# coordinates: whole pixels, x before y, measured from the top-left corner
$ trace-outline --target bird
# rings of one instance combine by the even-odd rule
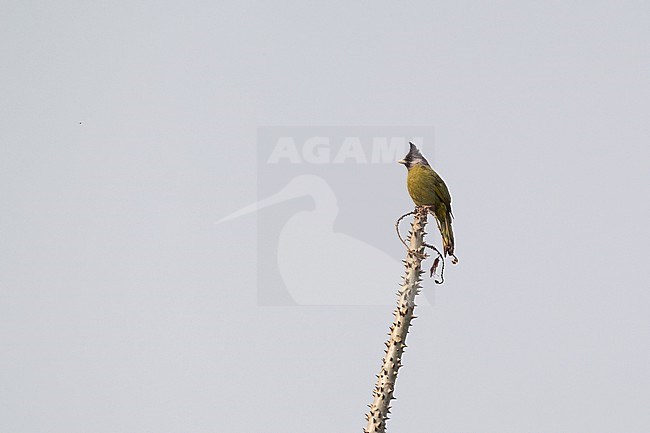
[[[410,142],[410,148],[408,154],[397,163],[404,164],[408,171],[407,176],[407,187],[409,194],[416,206],[426,207],[435,218],[442,237],[444,255],[453,257],[453,263],[459,261],[454,254],[455,241],[452,226],[453,215],[451,205],[451,195],[447,186],[441,177],[431,166],[414,143]]]

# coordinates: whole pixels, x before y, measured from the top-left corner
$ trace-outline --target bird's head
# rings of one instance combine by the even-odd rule
[[[403,164],[409,169],[417,165],[422,165],[429,166],[428,162],[421,153],[415,144],[409,141],[410,147],[409,153],[401,160],[397,163]]]

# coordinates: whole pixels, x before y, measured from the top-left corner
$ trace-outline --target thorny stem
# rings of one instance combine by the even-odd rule
[[[367,424],[364,433],[384,433],[386,428],[386,421],[390,412],[390,401],[394,398],[393,394],[399,368],[400,368],[407,335],[412,319],[414,318],[415,298],[420,290],[422,277],[421,262],[425,256],[424,252],[425,248],[424,238],[427,219],[427,208],[417,207],[414,213],[414,219],[412,223],[406,260],[404,261],[406,270],[403,282],[398,292],[397,308],[394,312],[394,321],[390,328],[389,338],[386,344],[385,354],[373,393],[373,402],[369,405],[370,409],[366,416]]]
[[[432,267],[431,272],[431,276],[433,276],[438,263],[441,263],[440,279],[434,279],[435,284],[444,284],[444,274],[445,262],[444,257],[436,247],[432,245],[427,243],[423,243],[424,247],[431,249],[436,252],[437,256]],[[396,231],[399,239],[404,246],[410,251],[409,245],[405,241],[401,235],[400,231],[399,226],[402,220],[408,216],[413,215],[417,212],[415,211],[411,211],[399,217],[395,224]],[[419,257],[423,260],[427,258],[426,254],[423,254]],[[454,263],[459,262],[455,255],[452,255],[454,259]],[[430,209],[425,207],[427,209],[430,213]]]

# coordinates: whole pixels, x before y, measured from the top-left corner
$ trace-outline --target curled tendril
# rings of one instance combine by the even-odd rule
[[[439,264],[441,264],[440,279],[434,279],[435,284],[444,284],[444,274],[445,262],[444,257],[436,247],[427,243],[423,243],[423,247],[431,249],[436,252],[436,257],[430,270],[430,278],[434,276]],[[424,260],[428,256],[425,254],[421,254],[412,250],[401,235],[399,227],[402,220],[407,217],[416,213],[416,211],[411,211],[399,217],[395,224],[396,231],[399,239],[403,245],[407,248],[408,251],[420,257]],[[456,264],[458,260],[454,254],[453,256],[452,263]]]
[[[427,243],[424,243],[425,248],[430,248],[436,252],[436,257],[434,261],[430,270],[430,276],[432,279],[440,262],[441,264],[440,279],[434,279],[435,284],[444,284],[444,275],[445,261],[443,256],[438,249],[434,246]]]
[[[408,250],[410,250],[410,248],[402,237],[399,229],[399,225],[403,219],[407,217],[407,216],[414,215],[416,211],[411,211],[399,217],[395,224],[396,231],[399,239]]]

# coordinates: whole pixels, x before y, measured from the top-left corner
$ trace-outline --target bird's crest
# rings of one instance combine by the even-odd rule
[[[414,143],[409,142],[410,148],[408,154],[399,162],[405,165],[409,169],[414,166],[419,164],[429,166],[428,162]]]

